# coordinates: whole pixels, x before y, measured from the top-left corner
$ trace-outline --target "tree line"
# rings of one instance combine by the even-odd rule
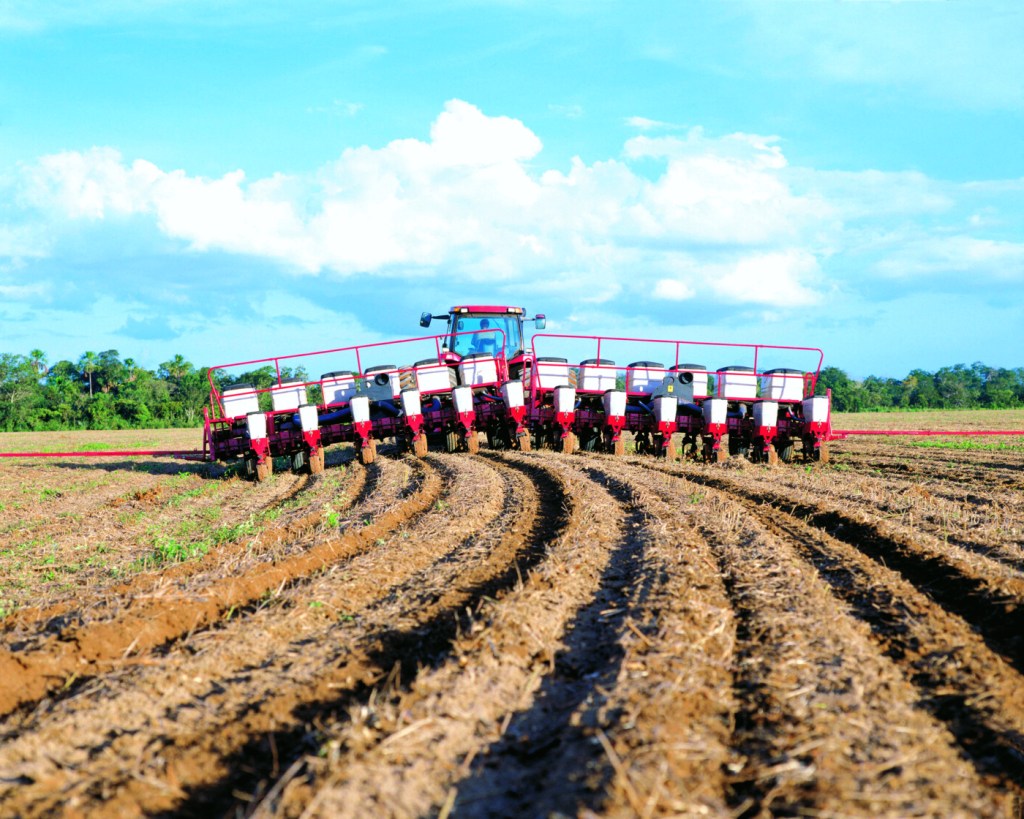
[[[817,391],[822,394],[826,388],[832,389],[833,409],[846,412],[877,411],[900,409],[1024,408],[1024,366],[1012,369],[989,367],[979,361],[969,366],[962,364],[942,368],[933,373],[917,368],[901,379],[870,376],[860,381],[852,380],[841,368],[823,367],[818,382]]]
[[[178,354],[153,370],[146,369],[130,358],[121,358],[117,350],[83,353],[76,361],[62,360],[50,365],[44,352],[37,349],[25,355],[0,352],[0,431],[190,427],[199,425],[209,393],[209,367],[197,367]],[[931,373],[917,368],[901,379],[870,376],[858,382],[836,367],[823,367],[818,382],[818,393],[832,389],[834,410],[850,412],[899,409],[1024,408],[1024,368],[993,368],[978,362],[968,366],[960,364]],[[269,388],[277,375],[269,365],[230,378],[220,370],[213,373],[213,380],[219,389],[235,381],[249,383],[261,389]],[[282,377],[309,378],[303,369],[282,370]]]
[[[85,352],[76,361],[62,360],[49,365],[45,352],[37,349],[25,354],[0,353],[0,431],[34,431],[80,429],[108,430],[113,429],[191,427],[201,424],[203,406],[208,404],[210,367],[197,367],[179,354],[152,370],[143,367],[130,357],[122,359],[118,351]],[[229,383],[244,382],[265,390],[273,384],[277,373],[267,365],[232,377],[219,370],[213,372],[213,381],[220,390]],[[282,368],[282,377],[308,377],[304,370]]]

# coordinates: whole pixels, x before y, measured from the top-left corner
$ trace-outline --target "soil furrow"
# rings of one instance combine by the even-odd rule
[[[982,466],[964,463],[950,458],[942,459],[930,458],[921,454],[920,449],[901,455],[888,453],[856,454],[842,453],[841,462],[857,470],[867,472],[875,471],[885,475],[896,475],[906,478],[922,478],[947,482],[953,484],[1007,490],[1024,490],[1024,481],[1020,476],[1020,465],[1008,461],[995,465]]]
[[[59,640],[51,639],[39,650],[24,652],[6,650],[0,653],[0,715],[23,708],[47,694],[51,694],[117,665],[130,655],[136,657],[215,624],[230,610],[253,603],[274,590],[364,549],[410,516],[429,507],[441,491],[441,482],[433,470],[427,469],[409,497],[361,529],[351,529],[302,553],[276,563],[257,565],[252,571],[237,577],[225,577],[183,597],[164,595],[135,599],[127,610],[115,620],[64,630]]]
[[[317,599],[322,601],[332,585],[348,590],[349,612],[356,612],[325,627],[321,616],[304,617],[299,608],[275,607],[249,625],[257,640],[280,636],[268,632],[268,620],[284,620],[275,629],[292,631],[291,650],[285,644],[264,659],[248,656],[248,664],[203,687],[201,714],[195,715],[196,701],[166,718],[178,724],[164,737],[154,736],[151,747],[132,737],[120,751],[121,758],[131,756],[130,747],[145,746],[141,761],[161,776],[171,771],[177,784],[176,801],[186,800],[176,810],[207,813],[219,802],[224,810],[234,799],[231,792],[273,774],[262,752],[268,733],[278,759],[287,759],[291,745],[305,751],[311,728],[306,721],[341,702],[388,672],[397,659],[407,659],[407,652],[386,644],[399,638],[388,631],[396,621],[391,610],[396,596],[409,609],[404,615],[422,621],[402,637],[415,636],[421,641],[409,663],[422,662],[430,657],[422,630],[452,628],[453,616],[467,599],[462,594],[456,602],[445,597],[455,592],[444,578],[454,547],[468,548],[476,532],[497,514],[504,517],[517,538],[497,534],[471,558],[466,558],[460,582],[471,582],[485,576],[485,592],[494,580],[495,563],[512,579],[516,570],[508,564],[519,548],[523,534],[514,524],[521,514],[516,491],[499,489],[489,511],[478,503],[476,523],[452,530],[447,503],[464,505],[487,484],[463,478],[481,471],[482,462],[441,458],[440,470],[446,473],[458,466],[446,481],[452,490],[409,530],[392,534],[389,545],[378,544],[362,560],[337,566],[318,583]],[[130,782],[116,791],[118,810],[136,811],[140,805],[174,804],[175,799]],[[216,642],[212,647],[197,646],[201,655],[215,649],[204,665],[226,666],[213,655],[226,654],[228,663],[235,648],[222,636],[211,633],[199,642]],[[425,608],[423,593],[427,578],[437,576],[437,606]],[[109,790],[118,778],[101,772],[96,780]],[[359,593],[369,605],[360,615]],[[394,590],[406,587],[407,595],[397,595]],[[96,797],[96,793],[79,795],[82,800]],[[392,558],[382,559],[389,548]]]
[[[1024,581],[1003,571],[1001,576],[996,573],[1002,566],[989,562],[970,564],[955,555],[952,548],[943,550],[922,542],[923,538],[893,525],[862,519],[819,503],[796,500],[796,493],[781,494],[766,489],[745,486],[734,480],[701,475],[690,476],[692,480],[741,496],[755,503],[775,506],[856,548],[882,566],[897,570],[920,591],[942,607],[960,616],[981,634],[990,647],[1019,670],[1024,672]]]
[[[244,523],[267,515],[285,504],[294,503],[306,493],[311,484],[305,476],[297,476],[277,485],[274,494],[254,508],[244,504],[232,518],[246,529],[245,537],[220,544],[201,558],[171,565],[165,565],[154,571],[142,571],[132,577],[129,582],[119,582],[90,589],[80,589],[73,598],[43,608],[31,607],[21,608],[0,623],[0,633],[8,635],[6,641],[12,648],[25,649],[34,636],[57,636],[69,625],[80,626],[86,622],[113,616],[126,600],[143,593],[209,571],[238,553],[251,550],[255,542],[272,543],[296,536],[301,529],[314,523],[315,515],[307,516],[309,520],[293,520],[273,526],[258,524],[250,528]],[[359,486],[365,473],[361,470],[352,470],[352,484]],[[251,486],[239,480],[238,494],[252,493]],[[232,503],[231,496],[218,499],[223,506]],[[89,516],[89,523],[92,528],[102,525]],[[133,536],[131,532],[123,532],[125,538]]]
[[[962,488],[957,491],[941,491],[934,483],[884,480],[868,475],[852,476],[844,472],[839,474],[826,470],[810,475],[780,468],[771,472],[771,484],[777,495],[783,487],[799,493],[811,491],[815,496],[827,498],[830,503],[863,510],[891,521],[896,521],[913,530],[926,532],[940,541],[985,557],[1013,569],[1018,577],[1024,578],[1024,530],[1017,528],[1024,513],[1024,496],[1010,492],[994,492],[984,496]],[[1015,544],[1006,541],[1017,532],[1021,539]]]
[[[734,614],[709,544],[698,532],[699,519],[691,503],[681,507],[678,495],[656,475],[605,456],[591,457],[600,464],[592,469],[614,477],[629,492],[630,500],[644,511],[651,537],[645,556],[660,579],[647,599],[643,618],[633,616],[640,629],[626,635],[627,654],[620,677],[610,695],[609,709],[621,709],[620,729],[608,736],[625,772],[606,811],[609,815],[627,815],[642,803],[645,815],[721,813],[726,809],[727,768],[737,762],[730,746],[730,727],[734,721],[732,658],[736,639]],[[627,780],[638,799],[634,799],[622,780]]]
[[[623,671],[623,635],[651,628],[640,608],[661,578],[641,561],[647,522],[622,486],[602,474],[599,481],[558,457],[505,455],[508,464],[542,464],[562,475],[571,497],[572,526],[550,545],[547,559],[525,575],[522,583],[496,600],[487,600],[455,646],[454,658],[418,676],[409,689],[378,699],[330,732],[333,753],[327,761],[307,761],[314,779],[327,781],[312,788],[307,781],[286,782],[282,790],[283,814],[294,815],[305,807],[312,815],[419,814],[436,812],[448,796],[458,814],[541,815],[556,806],[572,814],[608,800],[615,769],[597,741],[597,733],[613,735],[621,715],[608,712],[607,693]]]
[[[918,710],[919,692],[905,679],[903,670],[880,654],[870,632],[842,607],[837,610],[830,585],[815,578],[793,535],[762,521],[762,514],[784,514],[730,493],[705,486],[700,469],[677,475],[680,499],[698,511],[705,536],[713,545],[736,611],[738,627],[736,695],[739,702],[734,743],[741,762],[735,766],[729,804],[740,815],[787,814],[893,816],[957,812],[1004,815],[1009,803],[1004,792],[984,786],[985,777],[963,762],[953,736],[939,723]],[[805,536],[814,537],[821,533],[805,524]],[[662,468],[642,464],[652,472]]]
[[[968,757],[983,776],[1000,789],[1015,794],[1020,806],[1024,793],[1024,679],[994,656],[974,633],[916,593],[895,571],[877,566],[846,544],[782,513],[762,507],[750,507],[763,522],[788,536],[853,612],[870,626],[884,653],[902,666],[908,679],[920,689],[919,705],[949,726]]]

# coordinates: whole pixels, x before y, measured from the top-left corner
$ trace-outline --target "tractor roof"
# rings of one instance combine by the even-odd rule
[[[525,314],[525,308],[500,305],[458,305],[450,308],[449,313],[483,313],[516,314]]]

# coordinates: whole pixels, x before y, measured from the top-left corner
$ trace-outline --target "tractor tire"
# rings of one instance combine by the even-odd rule
[[[749,442],[745,441],[738,435],[728,434],[728,452],[730,456],[737,456],[748,457],[750,450]]]
[[[775,442],[773,449],[774,449],[779,460],[784,463],[792,463],[794,452],[794,443],[792,439],[785,439],[787,440]]]
[[[273,474],[273,460],[268,456],[263,463],[257,463],[255,471],[255,481],[258,483],[265,481]]]
[[[561,442],[560,446],[562,454],[572,454],[576,451],[577,442],[576,435],[570,431],[565,437],[561,438]]]
[[[309,464],[309,460],[308,455],[305,450],[298,450],[290,457],[292,470],[296,472],[306,471]]]
[[[429,446],[427,438],[425,434],[421,433],[412,443],[412,451],[415,456],[421,458],[427,455]]]
[[[376,440],[371,438],[366,446],[360,447],[359,454],[359,460],[362,465],[367,466],[374,462],[376,455]]]
[[[470,454],[477,454],[479,451],[480,445],[478,432],[474,430],[464,436],[464,438],[466,449]]]
[[[460,443],[460,437],[458,433],[453,431],[448,431],[445,436],[445,449],[447,453],[453,453],[458,451]]]

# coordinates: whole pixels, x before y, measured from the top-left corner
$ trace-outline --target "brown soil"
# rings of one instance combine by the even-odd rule
[[[242,815],[326,816],[413,815],[1021,816],[1024,786],[1024,452],[1017,446],[953,450],[853,437],[833,445],[833,464],[757,466],[735,459],[718,466],[547,452],[408,456],[383,447],[374,465],[360,467],[348,446],[331,450],[322,476],[279,475],[255,488],[221,469],[169,461],[0,462],[0,612],[0,814],[21,816]],[[162,537],[207,547],[183,562],[146,563]],[[43,448],[35,438],[5,447]]]

